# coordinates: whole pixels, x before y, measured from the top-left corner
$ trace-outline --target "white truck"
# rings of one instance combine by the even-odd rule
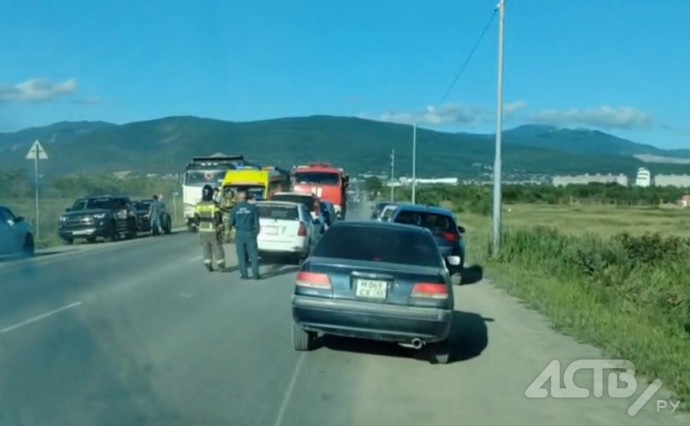
[[[182,180],[182,193],[184,208],[184,215],[187,225],[188,231],[195,232],[197,228],[194,220],[195,208],[197,204],[201,201],[202,189],[207,183],[214,188],[220,188],[228,170],[247,169],[253,169],[260,170],[261,166],[251,163],[247,163],[242,155],[224,155],[218,154],[206,157],[195,157],[187,164]]]

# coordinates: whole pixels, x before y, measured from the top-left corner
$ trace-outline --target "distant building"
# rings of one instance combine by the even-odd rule
[[[650,171],[643,167],[639,167],[638,171],[636,176],[635,185],[639,187],[648,187],[652,185],[652,176]]]
[[[690,175],[685,174],[681,175],[677,174],[659,174],[654,177],[654,185],[656,186],[669,187],[667,186],[682,187],[690,187]]]
[[[628,177],[623,174],[595,174],[589,174],[570,176],[554,176],[552,180],[552,186],[565,186],[571,184],[575,184],[584,185],[592,183],[615,183],[624,186],[628,186]]]
[[[459,179],[457,178],[437,178],[429,179],[417,178],[416,181],[417,185],[441,184],[448,185],[458,185]],[[411,186],[414,179],[407,177],[400,177],[399,180],[400,184],[406,186]]]

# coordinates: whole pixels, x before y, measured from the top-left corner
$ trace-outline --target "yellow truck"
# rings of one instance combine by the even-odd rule
[[[234,230],[231,230],[228,221],[228,213],[235,204],[235,194],[241,190],[247,191],[252,199],[257,200],[269,200],[274,192],[290,191],[290,175],[288,171],[275,167],[265,167],[260,170],[247,169],[231,170],[227,171],[221,187],[221,205],[225,212],[223,216],[224,223],[223,238],[225,242],[231,242],[234,238]]]

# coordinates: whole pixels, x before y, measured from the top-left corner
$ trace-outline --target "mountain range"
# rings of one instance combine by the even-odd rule
[[[395,148],[395,175],[409,175],[412,156],[412,126],[349,117],[315,116],[244,122],[232,122],[187,116],[178,116],[118,125],[106,122],[63,122],[41,127],[34,127],[11,133],[0,133],[0,170],[31,164],[24,158],[34,140],[39,140],[50,158],[40,164],[42,174],[49,175],[83,172],[89,173],[127,171],[151,173],[165,173],[181,171],[190,158],[221,152],[228,154],[242,154],[249,160],[268,165],[287,167],[312,161],[327,161],[345,168],[353,173],[373,172],[386,174],[390,172],[391,152]],[[665,150],[649,145],[640,144],[596,130],[580,129],[573,130],[541,125],[523,125],[503,132],[503,168],[507,175],[606,173],[623,173],[632,177],[639,167],[647,166],[655,173],[690,173],[690,152],[686,150]],[[422,177],[458,176],[473,177],[490,172],[494,155],[494,134],[484,134],[439,132],[420,128],[417,133],[417,174]]]

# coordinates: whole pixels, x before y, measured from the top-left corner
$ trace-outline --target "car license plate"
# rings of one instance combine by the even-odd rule
[[[266,226],[265,228],[264,226],[265,234],[268,235],[277,235],[278,233],[278,228],[273,226]]]
[[[93,232],[90,230],[78,230],[71,233],[74,235],[87,235]]]
[[[387,282],[385,281],[362,279],[358,279],[356,283],[356,297],[379,299],[385,299],[387,295]]]

